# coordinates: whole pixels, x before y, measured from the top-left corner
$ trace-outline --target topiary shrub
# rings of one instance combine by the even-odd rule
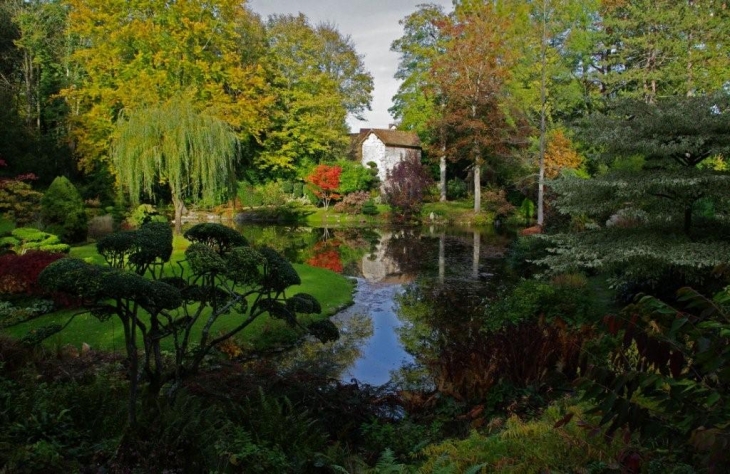
[[[11,236],[3,238],[0,242],[0,246],[10,246],[15,253],[21,254],[31,250],[37,250],[47,252],[64,253],[68,253],[70,249],[69,245],[62,243],[58,236],[29,227],[21,227],[15,229],[11,232]]]
[[[82,198],[75,186],[66,177],[57,177],[51,184],[41,200],[41,217],[44,224],[50,232],[59,236],[64,242],[71,243],[82,242],[86,240],[88,230],[87,219]]]
[[[195,225],[184,234],[185,238],[194,243],[201,243],[211,248],[220,255],[226,253],[235,247],[247,246],[248,242],[246,238],[234,229],[217,224],[211,223],[203,223]]]
[[[372,216],[379,214],[379,211],[376,205],[372,199],[368,199],[362,206],[361,213],[365,215]]]

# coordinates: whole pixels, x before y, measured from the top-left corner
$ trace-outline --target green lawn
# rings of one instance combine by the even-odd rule
[[[352,302],[353,284],[351,280],[331,271],[299,264],[294,264],[295,268],[298,272],[302,281],[301,285],[290,287],[286,294],[291,295],[301,292],[312,294],[321,304],[323,313],[314,317],[320,319],[328,317]],[[96,349],[119,351],[124,350],[124,337],[121,325],[115,317],[102,323],[89,313],[76,316],[65,330],[48,340],[47,345],[58,346],[70,344],[79,348],[84,342]],[[238,342],[244,346],[259,349],[265,349],[294,342],[299,336],[281,321],[274,320],[267,315],[258,319],[239,335]],[[65,324],[75,311],[64,310],[43,316],[19,325],[4,329],[3,332],[14,337],[21,337],[34,329],[56,323]],[[86,259],[96,263],[104,263],[97,253],[94,245],[85,245],[71,249],[71,256]],[[214,333],[234,327],[239,319],[235,313],[220,317],[212,329]],[[175,237],[172,262],[182,259],[184,249],[188,243],[184,238]],[[204,321],[200,320],[194,329],[194,336],[199,336]],[[170,350],[174,347],[171,340],[163,342],[163,348]]]

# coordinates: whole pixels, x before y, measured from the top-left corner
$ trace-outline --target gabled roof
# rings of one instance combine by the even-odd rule
[[[376,135],[386,146],[391,147],[421,149],[420,140],[417,134],[413,132],[388,129],[360,129],[360,133],[358,135],[358,142],[361,143],[372,133]]]

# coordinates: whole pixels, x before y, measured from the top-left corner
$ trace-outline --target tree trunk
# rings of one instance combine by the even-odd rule
[[[481,210],[481,170],[480,165],[477,160],[475,160],[474,171],[474,212],[478,214]]]
[[[183,200],[180,198],[176,197],[174,193],[173,193],[174,217],[175,222],[174,227],[174,232],[178,235],[182,234],[182,216],[185,211],[185,206]]]
[[[442,150],[442,155],[440,158],[440,179],[439,183],[440,193],[440,201],[443,202],[447,201],[447,193],[446,170],[446,165],[445,146]]]
[[[543,8],[541,48],[541,74],[540,97],[541,102],[540,123],[539,163],[538,188],[537,225],[542,227],[544,220],[544,188],[545,166],[546,119],[546,43],[547,39],[546,22],[546,2],[543,0]]]

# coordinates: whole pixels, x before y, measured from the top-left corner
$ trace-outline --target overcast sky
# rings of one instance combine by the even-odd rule
[[[265,19],[271,14],[305,14],[313,25],[324,22],[334,23],[340,32],[351,37],[359,54],[363,55],[366,69],[372,74],[374,81],[372,111],[365,114],[366,122],[350,118],[348,123],[352,131],[356,131],[360,128],[387,128],[393,120],[388,111],[392,104],[391,98],[397,91],[399,82],[393,77],[397,68],[398,54],[390,52],[390,44],[404,33],[398,21],[416,10],[417,4],[428,3],[442,4],[447,12],[452,9],[452,0],[249,0],[249,6]]]

